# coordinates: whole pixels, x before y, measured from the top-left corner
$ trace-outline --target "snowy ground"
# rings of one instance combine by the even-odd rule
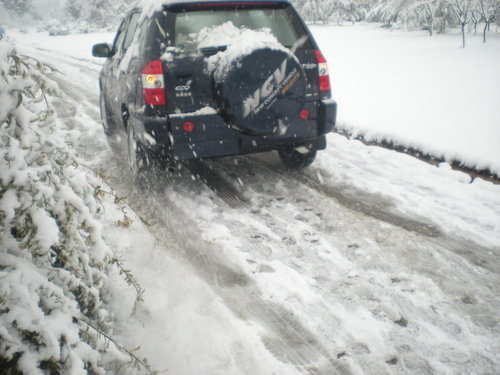
[[[468,35],[466,49],[461,48],[461,38],[456,32],[429,37],[427,31],[390,31],[370,25],[340,27],[312,26],[313,31],[330,64],[334,94],[339,103],[340,117],[338,127],[354,135],[362,135],[366,140],[387,141],[400,145],[413,148],[449,161],[457,160],[467,166],[482,169],[488,169],[500,176],[500,71],[498,67],[500,59],[500,32],[490,31],[487,43],[483,45],[481,32],[476,37]]]
[[[135,189],[122,161],[110,151],[99,123],[98,88],[99,61],[89,57],[91,43],[112,40],[112,34],[50,38],[42,35],[17,36],[20,51],[46,61],[64,73],[55,77],[66,97],[54,100],[61,125],[81,132],[79,151],[84,162],[105,174],[107,182],[122,196],[127,196],[132,208],[126,210],[134,222],[127,230],[116,225],[123,212],[108,210],[103,222],[107,229],[108,241],[123,257],[146,290],[145,303],[136,316],[119,316],[123,323],[116,334],[140,355],[147,357],[154,368],[173,374],[489,374],[500,373],[500,187],[450,169],[446,163],[436,167],[402,154],[331,135],[328,149],[320,154],[316,163],[303,173],[289,173],[272,154],[222,159],[208,164],[233,185],[249,200],[245,206],[232,208],[183,170],[156,193],[146,195]],[[336,96],[346,117],[340,117],[342,126],[356,123],[360,131],[371,120],[348,108],[355,92],[342,92],[340,59],[329,54]],[[375,37],[383,44],[381,33],[409,44],[419,44],[423,36],[353,28],[332,28],[332,37],[353,40]],[[353,62],[351,71],[341,68],[352,78],[361,73]],[[407,91],[393,80],[392,90],[402,93]],[[149,229],[143,225],[132,209],[149,222]],[[315,28],[319,40],[327,30]],[[439,151],[449,152],[445,138]],[[483,158],[491,157],[485,142]],[[407,123],[409,135],[419,133]],[[373,133],[387,134],[378,127]],[[118,306],[129,301],[115,301]],[[379,93],[374,100],[383,101]]]

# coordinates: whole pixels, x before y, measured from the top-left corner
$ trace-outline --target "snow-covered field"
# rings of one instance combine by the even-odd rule
[[[406,147],[411,147],[447,161],[457,161],[469,167],[481,169],[489,169],[499,177],[500,169],[500,32],[489,32],[487,44],[483,44],[481,35],[467,37],[467,48],[461,48],[461,40],[457,32],[429,37],[427,31],[390,31],[370,25],[340,27],[312,26],[313,31],[330,64],[334,94],[339,103],[339,128],[355,136],[360,135],[369,141],[386,141]]]
[[[372,146],[334,134],[329,136],[329,147],[308,170],[296,174],[285,170],[273,154],[236,157],[209,162],[210,167],[236,186],[249,203],[234,209],[184,170],[157,192],[145,195],[135,188],[123,162],[109,150],[99,120],[97,81],[100,61],[89,56],[92,43],[110,41],[112,34],[58,37],[31,34],[16,36],[20,50],[56,67],[62,74],[54,75],[65,97],[52,99],[60,125],[80,132],[79,153],[84,162],[105,176],[106,182],[131,204],[127,211],[133,222],[128,229],[116,225],[124,213],[110,206],[103,219],[107,240],[133,271],[146,291],[144,304],[135,316],[119,316],[118,338],[158,370],[174,374],[489,374],[500,373],[500,186],[452,170],[447,163],[434,167],[407,155]],[[491,97],[499,98],[498,72],[491,59],[498,55],[498,41],[459,50],[458,39],[441,36],[431,40],[419,33],[393,32],[362,27],[313,27],[330,61],[335,98],[340,102],[340,127],[376,137],[385,137],[438,154],[451,156],[481,167],[498,168],[498,132],[492,124],[500,119],[497,106],[492,106]],[[424,70],[417,72],[408,55],[419,57],[432,82],[408,92],[409,83],[422,83]],[[456,90],[448,63],[478,80],[464,77],[466,92]],[[487,70],[458,62],[458,54],[471,63],[477,60],[489,62]],[[427,45],[436,61],[427,63],[420,49]],[[477,134],[483,138],[463,148],[462,140]],[[118,307],[133,303],[132,298],[112,302]],[[468,127],[471,116],[477,119],[473,133]],[[448,126],[458,124],[450,136]],[[136,213],[150,224],[146,228]]]

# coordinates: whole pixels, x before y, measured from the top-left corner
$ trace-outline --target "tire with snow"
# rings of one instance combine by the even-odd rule
[[[154,189],[161,188],[162,181],[161,177],[167,168],[167,165],[170,160],[167,150],[159,150],[145,147],[138,138],[133,127],[130,123],[127,126],[127,140],[128,162],[136,184],[142,189]]]
[[[113,119],[108,110],[107,107],[103,94],[101,92],[100,97],[100,114],[103,127],[105,134],[109,137],[113,135],[116,131],[117,130],[116,123]]]
[[[298,148],[283,148],[278,150],[278,154],[283,163],[289,168],[294,169],[298,169],[307,167],[313,163],[315,159],[317,154],[317,150],[309,150],[305,147],[300,147]]]
[[[303,107],[305,96],[306,81],[304,72],[299,62],[294,55],[285,51],[268,48],[262,48],[256,50],[232,63],[228,71],[216,86],[216,101],[219,105],[219,109],[226,121],[245,133],[256,135],[266,135],[278,133],[289,118],[295,118]]]
[[[145,151],[140,142],[136,140],[135,132],[132,125],[128,124],[127,129],[128,162],[134,176],[138,178],[144,178],[146,173],[149,168],[148,158]]]

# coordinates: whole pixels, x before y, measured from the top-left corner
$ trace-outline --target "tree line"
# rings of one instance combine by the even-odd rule
[[[355,22],[366,21],[383,23],[387,26],[393,26],[404,25],[408,27],[418,27],[426,29],[431,37],[436,32],[442,32],[446,29],[460,27],[462,34],[463,45],[465,48],[465,38],[466,26],[469,26],[476,34],[478,26],[482,25],[483,39],[486,43],[486,36],[492,24],[496,23],[500,27],[500,0],[305,0],[291,0],[307,21],[318,23],[327,23],[336,22],[340,24],[344,22]]]
[[[43,8],[43,4],[38,0],[0,0],[0,4],[9,14],[13,20],[29,20],[39,24],[50,20],[62,23],[87,24],[91,26],[90,30],[107,29],[116,27],[123,17],[126,12],[131,9],[139,0],[66,0],[63,4],[54,3],[53,9],[49,10]]]
[[[475,34],[480,24],[482,28],[483,40],[486,41],[487,33],[495,22],[500,26],[500,0],[290,0],[308,22],[319,23],[335,23],[368,21],[369,22],[381,22],[388,26],[395,26],[418,27],[426,29],[431,36],[436,32],[443,32],[448,28],[461,28],[463,44],[465,48],[465,34],[467,25]],[[63,10],[66,18],[75,22],[85,22],[97,28],[108,28],[117,24],[125,12],[141,0],[68,0],[65,4]],[[21,18],[29,15],[37,19],[36,6],[37,0],[0,0],[0,4],[14,17]]]

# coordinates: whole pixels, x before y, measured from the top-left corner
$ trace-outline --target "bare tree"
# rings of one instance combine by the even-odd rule
[[[484,23],[483,36],[483,42],[486,43],[486,33],[489,28],[491,23],[495,22],[495,15],[500,16],[500,1],[496,0],[477,0],[477,12],[481,15],[481,19]]]
[[[469,23],[471,16],[473,10],[475,5],[478,0],[442,0],[452,11],[455,15],[458,21],[461,26],[462,38],[462,43],[464,49],[466,45],[465,34],[465,26]]]
[[[480,21],[481,23],[482,18],[477,6],[471,11],[470,16],[470,18],[474,32],[474,36],[478,35],[477,34],[477,26]],[[470,26],[469,28],[469,33],[470,31]]]
[[[424,21],[428,29],[430,36],[434,35],[433,34],[435,19],[436,12],[441,4],[439,0],[417,0],[415,6],[414,4],[415,10],[419,15],[420,17]]]
[[[384,22],[388,25],[398,22],[408,22],[412,15],[411,11],[414,4],[416,0],[380,0],[376,7],[372,9],[370,18],[375,21],[380,21]]]
[[[71,17],[76,20],[79,19],[82,13],[82,5],[77,2],[73,1],[71,1],[66,4],[65,10],[67,14]]]
[[[339,23],[342,23],[342,20],[347,19],[353,22],[357,21],[361,21],[365,19],[367,14],[377,1],[377,0],[291,0],[301,14],[307,21],[318,22],[327,22],[336,17]]]

